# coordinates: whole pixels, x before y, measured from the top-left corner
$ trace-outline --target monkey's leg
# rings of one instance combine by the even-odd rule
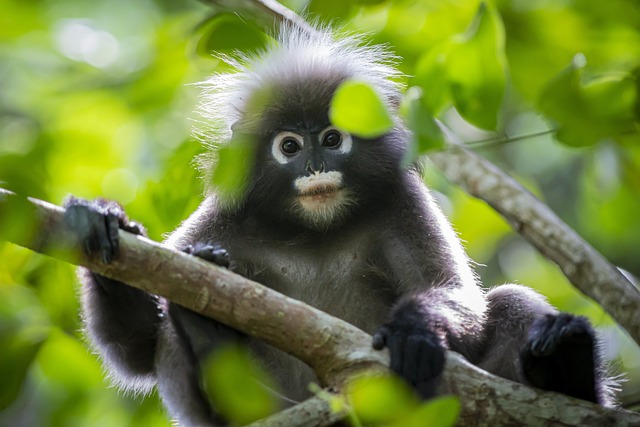
[[[607,400],[594,330],[585,318],[558,312],[541,296],[530,289],[514,285],[503,285],[492,290],[487,296],[489,302],[486,331],[489,342],[486,355],[478,366],[498,375],[543,389],[562,393],[582,399],[604,404]]]
[[[103,360],[111,370],[117,382],[122,388],[148,391],[154,384],[154,361],[158,327],[161,321],[158,300],[155,296],[131,287],[123,283],[93,273],[85,269],[79,269],[79,275],[82,282],[82,307],[84,322],[93,345],[98,349]],[[108,264],[118,253],[118,243],[117,234],[119,228],[138,234],[143,234],[143,229],[135,223],[129,222],[122,208],[114,202],[103,200],[88,201],[72,198],[66,201],[65,222],[77,236],[87,254],[99,253],[104,263]]]
[[[213,319],[206,317],[171,302],[168,306],[168,321],[162,325],[156,367],[158,374],[158,391],[171,414],[178,419],[183,427],[226,426],[228,422],[210,406],[210,400],[202,389],[200,365],[215,350],[228,343],[241,341],[245,335]],[[188,253],[224,267],[229,267],[229,256],[226,250],[215,244],[205,243],[197,243],[183,250]]]

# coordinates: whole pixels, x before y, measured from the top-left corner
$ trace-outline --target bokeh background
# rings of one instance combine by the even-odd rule
[[[68,193],[85,198],[104,197],[120,201],[132,217],[146,225],[151,238],[159,240],[190,213],[201,201],[203,185],[191,160],[204,149],[190,134],[196,122],[197,82],[228,67],[211,53],[258,50],[268,39],[257,26],[197,1],[141,0],[0,0],[0,187],[60,204]],[[480,130],[444,102],[433,109],[472,147],[522,182],[609,259],[633,278],[640,275],[640,140],[638,133],[638,68],[640,64],[640,6],[636,0],[496,0],[488,3],[504,25],[504,45],[494,45],[505,66],[504,94],[488,94],[486,102],[499,95],[496,129]],[[169,426],[156,397],[126,396],[109,386],[97,360],[83,340],[79,318],[78,288],[74,267],[0,241],[0,426]],[[447,183],[428,163],[425,177],[457,229],[487,286],[512,281],[535,287],[561,309],[590,317],[602,334],[606,358],[627,378],[619,397],[629,406],[640,401],[640,351],[598,306],[573,289],[556,266],[545,260],[486,205]],[[313,18],[370,34],[371,41],[387,43],[400,58],[400,67],[407,75],[421,77],[431,54],[468,33],[479,6],[478,0],[311,0],[289,0],[284,4]],[[464,74],[483,83],[478,70],[469,67]]]

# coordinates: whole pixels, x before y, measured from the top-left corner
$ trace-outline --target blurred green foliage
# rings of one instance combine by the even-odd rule
[[[276,397],[271,391],[277,388],[274,382],[261,367],[251,357],[246,349],[237,346],[229,345],[215,350],[203,366],[204,387],[215,408],[217,408],[233,426],[242,426],[276,413],[280,408]]]
[[[423,402],[419,399],[414,391],[406,383],[396,376],[376,376],[363,376],[355,379],[348,385],[346,393],[348,405],[351,410],[350,419],[355,426],[418,427],[426,425],[436,427],[449,427],[455,425],[460,411],[460,404],[458,398],[454,396],[445,396]]]
[[[365,139],[375,139],[389,131],[393,125],[393,120],[387,108],[379,96],[371,86],[363,82],[348,80],[338,87],[333,97],[329,112],[330,121],[337,127]]]
[[[640,277],[640,138],[637,130],[640,114],[640,10],[635,0],[595,2],[588,0],[495,0],[482,3],[477,0],[290,0],[283,3],[318,19],[371,34],[371,41],[385,43],[401,58],[399,66],[408,77],[402,82],[415,88],[407,96],[404,116],[416,131],[415,155],[442,143],[432,118],[442,119],[470,144],[521,181],[608,258],[629,273]],[[67,194],[90,198],[101,196],[121,201],[130,216],[144,223],[157,241],[193,211],[201,199],[202,185],[192,160],[205,149],[190,136],[198,90],[189,84],[203,80],[213,72],[229,68],[209,51],[256,50],[269,38],[249,23],[194,1],[138,0],[85,1],[77,0],[0,1],[0,186],[59,204]],[[99,363],[82,338],[78,309],[78,288],[73,267],[0,241],[0,425],[31,426],[169,426],[156,397],[125,396],[108,386]],[[599,326],[605,340],[606,358],[617,360],[620,371],[628,372],[625,395],[640,391],[640,354],[637,348],[597,306],[580,295],[554,267],[517,236],[491,208],[447,184],[434,168],[427,167],[426,179],[459,232],[487,285],[516,280],[539,290],[561,309],[588,316]],[[1,233],[29,230],[28,216],[2,217]]]

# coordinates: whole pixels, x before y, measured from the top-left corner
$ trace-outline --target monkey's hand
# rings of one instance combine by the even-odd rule
[[[571,395],[586,400],[597,402],[597,394],[596,385],[598,373],[596,369],[597,364],[595,347],[596,343],[595,332],[586,318],[565,313],[546,315],[533,323],[529,330],[528,340],[521,354],[522,366],[524,374],[529,383],[535,387]]]
[[[243,340],[246,335],[224,324],[180,306],[174,303],[170,303],[169,310],[171,316],[183,336],[199,360],[204,360],[221,344]],[[196,242],[183,249],[184,252],[225,268],[229,268],[230,264],[229,252],[218,243],[212,242]]]
[[[145,234],[144,228],[140,224],[129,221],[122,207],[117,202],[101,199],[89,201],[73,197],[69,197],[65,202],[66,211],[64,215],[65,224],[76,236],[86,255],[100,254],[103,264],[109,264],[118,255],[119,247],[118,230],[122,229],[131,233],[141,235]]]
[[[422,397],[427,398],[434,396],[445,362],[445,348],[441,338],[434,332],[428,328],[423,318],[416,318],[416,313],[412,313],[402,310],[398,310],[393,317],[392,321],[379,328],[373,336],[373,349],[380,350],[386,347],[390,350],[391,369],[405,379],[409,384],[415,388]]]
[[[222,267],[229,268],[230,264],[230,257],[228,251],[218,243],[212,242],[197,242],[188,246],[183,250],[184,252],[205,260]]]

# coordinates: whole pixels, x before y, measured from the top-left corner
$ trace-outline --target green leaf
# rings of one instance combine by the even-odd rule
[[[335,93],[330,106],[329,115],[330,120],[336,127],[360,137],[368,139],[374,139],[388,132],[393,127],[393,120],[386,106],[379,96],[369,84],[360,81],[348,80],[339,86]]]
[[[231,141],[217,150],[218,157],[211,180],[222,200],[229,202],[235,201],[242,197],[248,183],[248,179],[253,166],[255,151],[255,145],[254,140],[251,136],[240,133],[235,133]]]
[[[504,49],[505,38],[503,24],[496,10],[482,2],[473,22],[464,36],[458,37],[452,41],[446,61],[449,84],[455,107],[464,119],[483,129],[496,129],[505,94],[506,82],[506,57]]]
[[[400,112],[412,132],[412,136],[408,150],[404,160],[406,164],[413,162],[421,155],[430,151],[442,149],[445,144],[445,140],[441,130],[427,104],[428,102],[422,95],[421,89],[417,87],[411,87],[406,93],[402,101],[400,108]]]
[[[8,241],[21,242],[29,242],[33,240],[37,228],[35,225],[37,218],[37,213],[33,205],[27,198],[22,195],[9,195],[0,193],[0,239]]]
[[[587,109],[580,88],[580,82],[586,62],[584,55],[578,54],[574,58],[570,65],[559,73],[556,77],[549,82],[542,92],[537,106],[544,114],[558,123],[558,139],[568,145],[576,147],[592,145],[598,141],[598,137],[589,129],[590,125],[585,119],[584,113]]]
[[[54,327],[42,347],[37,358],[39,367],[47,378],[60,384],[70,391],[85,391],[91,388],[103,386],[103,373],[95,359],[87,350],[86,346],[77,339]]]
[[[414,393],[403,380],[394,375],[375,375],[371,376],[364,376],[356,379],[349,384],[347,391],[348,400],[355,414],[363,424],[388,424],[418,407],[418,400]]]
[[[433,399],[421,405],[406,416],[394,423],[393,427],[420,427],[424,426],[437,427],[449,427],[454,426],[459,416],[461,406],[458,398],[454,396],[447,396]]]
[[[310,0],[305,7],[305,15],[315,17],[317,16],[323,18],[323,21],[334,20],[342,20],[349,17],[353,9],[353,5],[352,2],[341,0]]]
[[[202,34],[197,46],[197,52],[204,56],[210,56],[213,51],[223,52],[239,50],[242,51],[256,51],[266,46],[269,37],[255,26],[242,19],[238,15],[232,14],[218,14],[213,17],[205,24],[201,30]]]
[[[258,365],[250,357],[246,349],[231,345],[215,351],[204,365],[204,385],[209,397],[224,416],[234,424],[243,425],[259,420],[276,412],[279,408],[275,398],[267,387],[274,389],[274,383]]]
[[[49,331],[48,319],[44,310],[39,303],[38,298],[31,288],[3,283],[0,289],[0,338],[0,377],[2,379],[2,387],[0,387],[0,412],[8,407],[20,393],[28,372]]]
[[[598,120],[602,126],[615,128],[617,124],[633,121],[634,115],[634,107],[637,100],[637,96],[635,82],[630,76],[623,74],[602,76],[587,83],[581,89],[585,104],[589,110],[593,118]],[[626,129],[633,128],[631,124]]]
[[[558,125],[557,138],[564,144],[575,147],[590,146],[606,138],[611,138],[635,132],[634,111],[638,98],[635,81],[630,75],[622,74],[600,76],[583,84],[586,61],[583,55],[577,55],[571,64],[550,81],[541,94],[538,107],[546,116],[554,120]]]
[[[419,59],[414,72],[415,76],[411,80],[411,84],[418,86],[422,89],[423,104],[434,114],[438,114],[453,101],[449,85],[447,70],[447,59],[451,45],[450,43],[441,43]]]

